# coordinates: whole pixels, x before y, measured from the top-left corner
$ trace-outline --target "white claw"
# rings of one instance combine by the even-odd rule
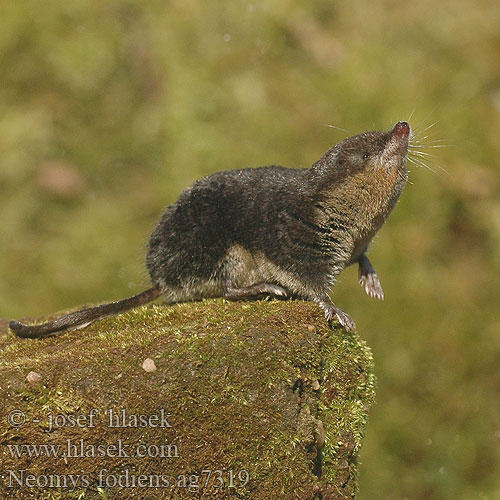
[[[348,314],[343,311],[339,313],[335,313],[341,325],[348,331],[354,331],[356,328],[356,324]]]
[[[359,281],[362,286],[364,285],[365,291],[368,296],[376,298],[382,300],[384,299],[384,294],[379,280],[377,274],[367,274],[369,275],[360,277]]]

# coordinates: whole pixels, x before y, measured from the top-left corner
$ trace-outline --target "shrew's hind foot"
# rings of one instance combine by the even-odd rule
[[[227,288],[223,297],[229,300],[239,300],[257,297],[261,295],[271,295],[282,298],[287,297],[288,293],[286,289],[278,285],[267,283],[259,283],[247,287],[237,288],[227,287]]]
[[[356,324],[349,315],[344,311],[336,306],[328,295],[319,300],[316,301],[318,304],[324,311],[326,319],[329,321],[333,320],[334,317],[336,317],[341,325],[348,331],[354,331],[356,328]]]
[[[368,259],[364,253],[358,260],[359,268],[359,282],[361,286],[364,286],[366,292],[370,297],[374,297],[383,301],[384,297],[384,293],[379,279],[377,274],[375,270]]]

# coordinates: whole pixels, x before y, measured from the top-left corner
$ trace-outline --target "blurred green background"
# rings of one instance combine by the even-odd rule
[[[357,283],[357,269],[346,269],[334,291],[336,302],[352,315],[375,354],[379,401],[372,412],[362,456],[360,499],[500,499],[500,317],[499,313],[500,223],[499,166],[500,144],[500,12],[497,0],[338,2],[288,0],[197,2],[193,0],[150,1],[84,0],[38,2],[19,0],[2,3],[0,21],[0,228],[0,317],[37,316],[83,303],[119,298],[141,291],[149,282],[144,266],[145,243],[161,212],[195,179],[218,170],[272,164],[300,167],[312,164],[332,145],[349,135],[372,129],[385,129],[412,114],[412,126],[428,139],[429,164],[436,172],[410,166],[410,181],[398,206],[372,246],[370,257],[380,276],[387,297],[383,304],[367,297]],[[434,144],[449,144],[447,148],[430,148]]]

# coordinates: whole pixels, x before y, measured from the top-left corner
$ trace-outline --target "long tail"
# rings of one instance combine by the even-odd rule
[[[57,332],[68,329],[72,329],[84,326],[98,319],[108,316],[117,314],[150,302],[158,297],[163,293],[159,286],[155,286],[147,290],[131,297],[116,301],[103,304],[93,307],[80,310],[63,316],[55,320],[39,325],[29,326],[17,321],[11,321],[9,324],[10,329],[18,336],[24,338],[39,338]]]

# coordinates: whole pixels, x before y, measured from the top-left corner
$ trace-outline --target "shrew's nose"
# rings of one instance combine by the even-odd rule
[[[407,121],[402,121],[400,122],[399,122],[395,125],[393,130],[393,134],[403,137],[408,136],[410,132],[410,127]]]

